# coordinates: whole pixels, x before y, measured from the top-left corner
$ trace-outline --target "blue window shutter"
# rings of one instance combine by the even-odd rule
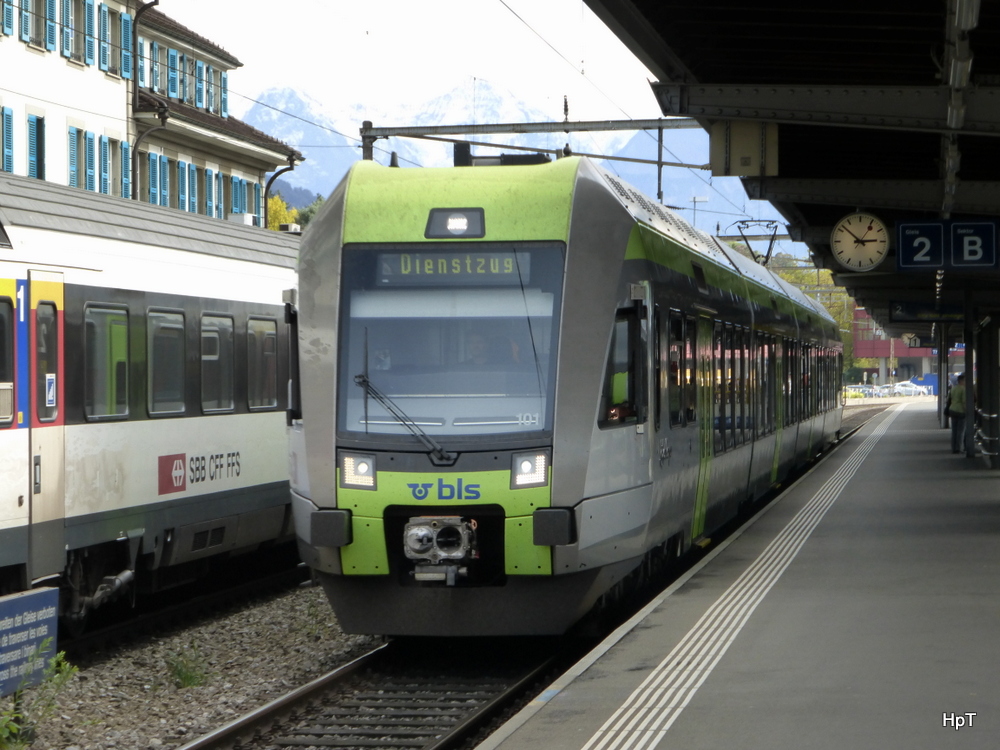
[[[99,192],[103,194],[110,194],[110,145],[108,136],[100,136],[99,140],[100,162],[100,175]]]
[[[160,93],[159,66],[159,44],[155,41],[150,42],[150,88],[156,93]]]
[[[0,111],[0,122],[2,122],[2,126],[0,126],[0,141],[2,141],[2,155],[0,155],[0,170],[10,173],[13,173],[13,113],[11,108],[3,107]]]
[[[262,205],[262,194],[261,185],[258,183],[254,183],[254,212],[257,218],[258,227],[262,225],[263,218]]]
[[[63,0],[60,19],[61,33],[61,54],[65,57],[70,57],[72,53],[72,41],[73,31],[71,27],[71,3],[66,0]]]
[[[179,77],[178,64],[179,52],[174,49],[168,49],[167,58],[168,62],[167,89],[168,97],[173,98],[178,98],[179,94]]]
[[[14,33],[13,28],[14,9],[13,0],[2,0],[2,26],[2,33],[11,37]]]
[[[74,127],[69,127],[68,132],[69,172],[69,187],[79,187],[78,164],[78,130]]]
[[[212,169],[205,169],[205,186],[206,208],[206,215],[213,216],[214,212],[213,191],[213,187],[214,175]]]
[[[121,54],[120,70],[122,79],[132,79],[133,55],[133,42],[132,15],[125,13],[121,13],[121,38],[120,42]]]
[[[28,176],[34,178],[38,178],[40,169],[39,148],[39,118],[34,115],[28,115]]]
[[[237,177],[230,175],[230,213],[238,213],[239,209],[238,186],[239,182]]]
[[[86,190],[90,191],[96,191],[96,174],[95,151],[95,135],[90,132],[86,132],[85,137]]]
[[[107,4],[102,3],[98,6],[99,16],[98,28],[99,40],[99,68],[103,71],[109,71],[110,56],[109,11]]]
[[[178,205],[178,208],[183,211],[187,211],[187,195],[186,191],[187,181],[187,166],[186,162],[178,161],[177,166]]]
[[[31,36],[31,17],[32,19],[31,11],[30,0],[21,0],[19,22],[19,37],[22,42],[30,42]]]
[[[204,69],[205,67],[203,61],[196,61],[196,79],[195,88],[196,86],[195,105],[198,108],[204,108],[205,102]]]
[[[228,118],[228,76],[227,72],[222,72],[220,75],[221,91],[221,102],[220,113],[223,118]]]
[[[164,155],[160,155],[160,205],[165,206],[169,206],[170,193],[169,174],[169,159]]]
[[[56,0],[45,0],[45,46],[48,51],[55,51],[57,46],[57,35],[56,30],[57,26],[56,22],[57,10]]]
[[[159,183],[157,171],[158,161],[158,155],[149,152],[148,157],[148,177],[149,203],[154,204],[158,204],[158,187]]]
[[[126,199],[131,198],[131,167],[130,144],[125,140],[120,143],[121,152],[121,195]]]
[[[197,213],[198,207],[198,202],[197,189],[198,185],[197,176],[197,167],[193,164],[188,164],[189,202],[188,210],[192,213]]]
[[[85,0],[84,7],[84,22],[83,26],[85,34],[85,63],[88,65],[95,65],[96,51],[94,8],[94,0]]]

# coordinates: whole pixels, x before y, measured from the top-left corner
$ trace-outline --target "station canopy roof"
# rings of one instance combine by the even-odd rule
[[[996,222],[1000,221],[1000,3],[959,0],[813,0],[809,2],[730,0],[585,0],[658,79],[652,86],[664,115],[694,117],[711,133],[713,173],[740,175],[750,198],[769,200],[785,218],[792,238],[807,243],[816,266],[832,269],[835,279],[893,336],[910,333],[929,338],[942,325],[952,341],[961,331],[960,319],[966,308],[981,317],[1000,309],[1000,260],[997,256]],[[831,233],[842,217],[866,211],[885,222],[890,236],[886,259],[869,271],[847,271],[832,253]]]

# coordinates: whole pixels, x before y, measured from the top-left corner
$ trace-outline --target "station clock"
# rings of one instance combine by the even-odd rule
[[[873,270],[884,260],[888,253],[889,233],[885,223],[873,214],[865,212],[857,212],[845,216],[835,224],[831,233],[830,243],[833,255],[844,268],[856,272],[863,272]]]

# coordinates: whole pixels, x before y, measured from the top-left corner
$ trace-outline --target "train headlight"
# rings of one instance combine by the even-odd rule
[[[529,453],[518,453],[513,456],[511,472],[511,489],[530,487],[538,487],[547,485],[548,479],[549,455],[546,451],[536,451]]]
[[[341,486],[346,488],[369,489],[376,490],[376,465],[375,456],[362,454],[344,453],[341,457]]]

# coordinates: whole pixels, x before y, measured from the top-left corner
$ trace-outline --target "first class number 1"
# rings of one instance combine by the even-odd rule
[[[188,481],[192,484],[228,478],[234,478],[240,476],[240,452],[219,453],[209,455],[193,456],[189,457],[188,465],[189,473]]]

